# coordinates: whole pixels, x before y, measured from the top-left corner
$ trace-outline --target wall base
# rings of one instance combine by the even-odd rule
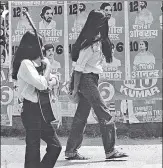
[[[162,137],[162,123],[158,123],[154,122],[156,123],[144,123],[132,124],[116,123],[117,131],[117,136],[119,137],[123,136],[122,137],[139,138]],[[1,126],[1,136],[21,136],[25,136],[25,131],[23,126],[21,120],[20,116],[13,116],[13,127]],[[58,135],[61,136],[68,136],[69,132],[71,128],[71,124],[73,119],[72,117],[64,117],[63,119],[62,126],[58,129],[57,130]],[[85,135],[88,136],[93,137],[100,136],[100,132],[99,125],[97,124],[88,124],[85,131]],[[56,125],[53,126],[56,127]]]

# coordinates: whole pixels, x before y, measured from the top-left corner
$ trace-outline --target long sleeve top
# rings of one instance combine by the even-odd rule
[[[48,83],[45,77],[39,74],[35,67],[36,66],[38,66],[31,61],[27,59],[26,59],[22,61],[17,75],[18,81],[17,79],[18,91],[18,96],[19,100],[26,99],[37,104],[38,100],[36,89],[41,90],[46,90],[48,87]],[[50,74],[50,79],[55,77],[54,75]],[[57,81],[57,76],[56,79]]]
[[[102,65],[102,64],[104,57],[102,54],[101,49],[101,43],[99,42],[95,43],[94,45],[80,51],[78,60],[77,61],[75,65],[74,63],[74,70],[85,73],[92,73],[90,72],[97,74],[99,74],[103,72]]]

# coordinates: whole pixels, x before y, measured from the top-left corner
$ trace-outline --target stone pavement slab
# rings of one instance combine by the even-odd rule
[[[123,151],[129,154],[129,158],[118,159],[114,159],[106,161],[105,162],[105,157],[104,150],[102,146],[82,146],[79,152],[84,155],[91,158],[89,159],[91,160],[83,161],[67,161],[64,156],[65,146],[63,148],[55,167],[62,168],[94,168],[109,168],[107,167],[114,168],[162,168],[162,145],[160,144],[155,144],[151,145],[121,145],[116,147],[120,150],[123,148]],[[23,168],[24,158],[25,149],[25,145],[2,145],[1,148],[1,168]],[[41,145],[41,156],[43,156],[45,152],[46,147],[45,145]]]

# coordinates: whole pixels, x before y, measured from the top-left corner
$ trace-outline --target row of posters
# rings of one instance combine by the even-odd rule
[[[108,35],[111,40],[113,47],[113,62],[110,64],[103,64],[104,73],[100,75],[99,89],[105,101],[116,101],[131,100],[134,102],[138,100],[142,102],[146,99],[155,101],[159,101],[162,97],[162,85],[161,81],[162,75],[162,13],[162,1],[105,1],[112,6],[111,16],[108,22],[109,28],[109,33]],[[63,116],[71,115],[76,107],[68,101],[67,94],[67,84],[72,68],[72,63],[69,56],[73,45],[79,34],[85,22],[90,11],[94,9],[99,9],[104,2],[100,1],[33,1],[10,1],[11,34],[11,48],[10,61],[12,59],[23,35],[26,31],[33,31],[33,30],[26,16],[23,12],[25,10],[28,12],[37,30],[37,33],[43,37],[43,41],[45,45],[51,44],[54,46],[53,57],[53,70],[58,76],[60,80],[60,92],[58,108],[62,109]],[[19,103],[17,96],[17,87],[15,82],[13,89],[14,93],[14,98],[13,113],[16,115],[20,115],[22,104]],[[132,107],[135,105],[132,102]],[[10,64],[8,61],[8,68]],[[66,110],[63,109],[64,105]]]
[[[9,68],[7,68],[3,67],[1,70],[1,125],[10,126],[12,125],[12,116],[14,104],[14,95],[13,84],[12,80],[8,78],[9,70]]]
[[[156,122],[162,122],[162,101],[160,100],[134,100],[133,103],[132,110],[128,105],[128,101],[126,100],[116,100],[113,102],[106,102],[106,104],[110,111],[111,115],[115,117],[115,121],[117,122],[128,123],[132,124],[135,123]],[[76,109],[76,105],[73,104],[69,102],[62,102],[64,103],[59,103],[60,108],[62,112],[63,116],[69,117],[73,117],[75,113]],[[98,123],[98,120],[92,108],[91,111],[87,121],[88,124],[94,124]]]
[[[138,5],[138,1],[136,4],[136,1],[133,1],[128,4],[130,5],[129,12],[129,28],[130,46],[131,74],[131,78],[158,78],[162,76],[162,14],[163,10],[162,3],[161,1],[143,1],[139,3],[139,8]]]
[[[1,10],[0,11],[0,43],[1,59],[1,64],[3,67],[7,67],[9,64],[9,17],[8,4],[6,3],[1,3],[0,6]]]
[[[162,48],[161,44],[162,40],[162,25],[161,21],[162,11],[162,1],[141,1],[143,2],[135,1],[124,2],[118,1],[111,1],[109,2],[112,7],[112,11],[111,16],[108,22],[109,28],[109,36],[112,42],[113,48],[113,62],[110,64],[104,64],[103,68],[104,72],[102,78],[110,80],[142,79],[151,78],[162,78]],[[22,11],[24,8],[28,12],[33,21],[38,33],[44,38],[44,44],[54,44],[54,55],[56,71],[60,77],[62,83],[68,79],[64,76],[69,76],[72,67],[72,63],[70,59],[68,59],[69,63],[64,60],[67,54],[71,52],[72,46],[75,42],[80,32],[86,21],[89,12],[94,9],[99,9],[103,2],[85,1],[68,1],[66,8],[63,1],[36,1],[38,2],[30,1],[26,2],[14,1],[11,4],[12,41],[12,54],[14,54],[22,36],[27,30],[31,31],[32,29],[27,18]],[[68,30],[65,30],[64,22],[66,17],[68,26]],[[68,71],[64,70],[66,66],[70,67]],[[66,38],[68,38],[68,46],[66,43]],[[126,40],[126,36],[129,36],[129,40]],[[130,69],[125,68],[129,65]]]
[[[9,16],[8,3],[0,3],[0,23],[1,21],[0,30],[0,47],[1,55],[0,53],[1,59],[1,125],[10,126],[12,125],[12,116],[14,100],[13,85],[13,83],[10,77],[9,76]]]

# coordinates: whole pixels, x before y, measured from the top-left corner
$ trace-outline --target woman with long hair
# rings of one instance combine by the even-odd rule
[[[77,62],[74,66],[73,78],[74,83],[73,83],[71,88],[72,92],[72,97],[79,97],[78,105],[73,121],[70,134],[68,139],[65,153],[66,159],[71,160],[84,160],[89,158],[82,156],[77,152],[80,147],[83,139],[83,134],[91,108],[92,107],[98,119],[100,125],[100,129],[102,136],[103,144],[106,156],[106,159],[114,158],[118,158],[128,156],[124,153],[121,153],[115,150],[115,128],[114,121],[113,117],[109,113],[109,111],[104,102],[102,98],[98,89],[98,84],[99,74],[102,73],[102,63],[104,58],[108,64],[112,61],[112,46],[110,41],[108,37],[108,19],[104,10],[92,10],[89,14],[86,22],[81,32],[72,49],[71,58],[72,56],[72,61]]]
[[[144,65],[145,69],[144,67],[145,70],[147,66],[151,65],[151,68],[152,66],[154,70],[155,63],[155,59],[154,55],[150,52],[148,51],[149,47],[148,47],[149,45],[147,41],[140,41],[139,44],[139,48],[140,52],[135,56],[134,61],[133,63],[135,67],[134,69],[141,70],[141,69]]]
[[[52,89],[57,82],[55,76],[50,75],[51,67],[50,63],[47,58],[41,59],[41,52],[38,40],[34,34],[30,32],[26,32],[21,39],[20,44],[15,54],[13,65],[13,69],[12,78],[17,80],[18,90],[18,96],[20,101],[23,101],[23,109],[21,115],[22,121],[26,131],[26,145],[25,164],[25,168],[53,168],[57,160],[62,148],[56,133],[50,122],[56,119],[48,107],[46,111],[46,115],[43,114],[39,100],[38,94],[38,90],[43,91],[48,89]],[[46,153],[40,163],[40,141],[42,138],[47,144]],[[42,41],[40,37],[39,38],[40,44],[42,48]],[[43,69],[44,66],[44,72],[41,76],[40,73]]]

